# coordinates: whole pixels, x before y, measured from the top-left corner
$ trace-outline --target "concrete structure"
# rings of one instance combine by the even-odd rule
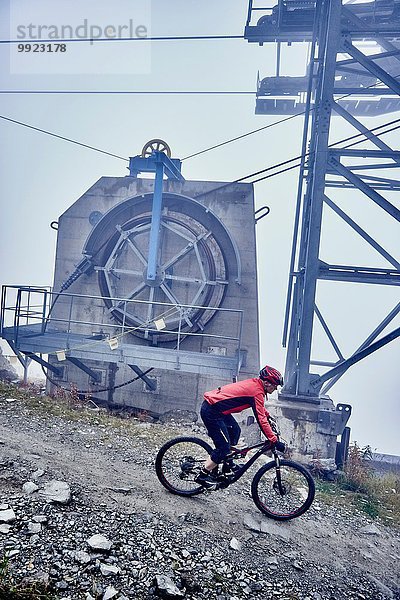
[[[160,268],[154,283],[147,280],[146,269],[154,180],[129,177],[102,177],[59,218],[53,292],[63,291],[51,310],[47,331],[68,331],[66,361],[58,361],[54,353],[49,356],[49,362],[60,371],[50,376],[56,384],[68,387],[71,383],[110,404],[126,405],[158,414],[176,410],[197,411],[204,391],[231,381],[238,375],[241,379],[255,375],[259,368],[258,313],[253,189],[251,184],[225,184],[216,182],[164,181],[160,260]],[[84,263],[89,256],[90,267],[77,272],[76,266]],[[121,384],[153,368],[149,373],[127,385]],[[109,338],[118,340],[118,348],[110,351]],[[86,339],[74,338],[78,330]],[[166,327],[156,330],[159,321]],[[178,343],[180,351],[179,358],[176,353]]]
[[[312,403],[308,401],[294,403],[292,399],[287,400],[280,394],[278,399],[269,404],[269,410],[275,416],[280,428],[281,436],[287,443],[291,453],[291,458],[307,465],[314,466],[319,469],[329,471],[336,470],[335,458],[337,450],[337,437],[342,434],[351,413],[351,406],[339,404],[335,407],[330,397],[320,398],[318,402]]]

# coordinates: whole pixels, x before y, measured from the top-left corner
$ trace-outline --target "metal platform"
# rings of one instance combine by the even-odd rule
[[[151,323],[145,323],[138,329],[116,323],[104,305],[104,319],[100,322],[93,322],[74,313],[74,304],[81,306],[87,299],[87,304],[103,302],[109,298],[84,296],[76,294],[55,294],[43,288],[3,286],[1,310],[1,337],[6,340],[19,358],[25,357],[36,361],[56,373],[66,359],[90,375],[95,374],[88,362],[123,363],[144,370],[150,367],[192,373],[212,375],[218,378],[231,378],[237,376],[242,363],[243,353],[240,348],[241,341],[242,311],[208,307],[223,317],[224,323],[228,318],[230,335],[223,336],[211,331],[207,333],[202,331],[180,334],[181,324],[185,319],[186,312],[197,307],[162,303],[166,311],[175,310],[178,316],[178,330],[167,332],[162,318]],[[139,329],[155,332],[162,331],[164,338],[170,332],[173,346],[167,343],[159,346],[144,342],[132,336]],[[230,351],[225,355],[220,355],[213,350],[222,344]],[[140,303],[132,299],[111,299],[130,305]],[[43,359],[43,355],[48,355],[48,360]],[[239,335],[232,335],[236,330]],[[145,302],[145,304],[162,304]]]

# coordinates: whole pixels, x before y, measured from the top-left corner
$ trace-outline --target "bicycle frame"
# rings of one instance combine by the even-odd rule
[[[267,451],[271,449],[276,467],[277,475],[277,480],[280,494],[283,495],[284,492],[281,485],[280,468],[280,460],[276,450],[273,450],[270,442],[267,441],[238,450],[233,451],[227,455],[222,464],[226,462],[227,459],[244,458],[248,452],[256,448],[261,448],[251,458],[232,475],[225,477],[223,482],[220,483],[226,483],[225,487],[239,480],[242,476],[256,461],[259,457]]]

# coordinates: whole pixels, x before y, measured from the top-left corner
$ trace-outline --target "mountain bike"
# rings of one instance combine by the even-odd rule
[[[270,442],[266,441],[242,448],[233,448],[223,462],[214,470],[216,477],[215,489],[224,489],[239,480],[262,455],[270,454],[273,459],[261,467],[254,475],[251,485],[251,496],[258,509],[270,518],[280,521],[285,521],[298,517],[306,512],[313,502],[315,491],[314,481],[308,470],[300,464],[280,457]],[[174,438],[162,446],[158,452],[155,463],[156,473],[161,484],[172,493],[182,496],[193,496],[208,491],[195,480],[212,449],[207,442],[199,438],[187,436]],[[246,462],[234,471],[231,470],[232,461],[245,458],[249,451],[257,450]]]

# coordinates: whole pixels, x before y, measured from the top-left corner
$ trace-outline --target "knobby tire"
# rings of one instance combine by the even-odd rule
[[[280,460],[280,464],[282,477],[282,482],[286,489],[286,493],[282,496],[279,492],[277,481],[274,475],[276,466],[274,461],[268,463],[257,471],[252,482],[251,493],[254,502],[261,512],[274,520],[285,521],[298,517],[306,512],[311,505],[315,495],[315,484],[313,478],[306,468],[292,461],[286,460]],[[293,503],[292,509],[288,506],[291,502]]]
[[[204,487],[197,484],[194,480],[195,476],[199,473],[207,456],[212,452],[211,446],[203,440],[195,437],[186,436],[172,439],[161,447],[156,457],[155,468],[158,479],[165,488],[172,493],[183,496],[192,496],[204,492]],[[192,458],[193,469],[190,469],[190,461]],[[185,468],[189,463],[189,470],[186,472]]]

